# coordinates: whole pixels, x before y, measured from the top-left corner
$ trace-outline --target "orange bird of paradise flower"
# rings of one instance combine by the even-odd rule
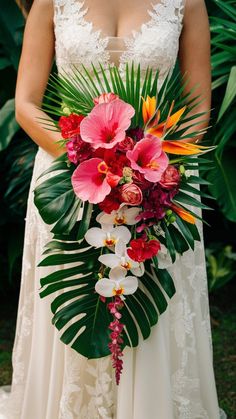
[[[156,109],[157,105],[156,97],[147,96],[146,100],[143,99],[142,112],[143,120],[145,125],[147,125],[146,133],[148,133],[158,137],[159,138],[163,138],[167,129],[175,126],[179,121],[185,111],[186,105],[179,110],[173,114],[171,114],[174,104],[174,102],[172,102],[166,121],[164,121],[158,124],[160,117],[160,111]],[[210,148],[209,147],[198,145],[195,143],[186,142],[182,141],[166,140],[162,140],[162,148],[165,152],[170,154],[185,155],[189,155],[198,154],[205,151]]]
[[[172,203],[171,208],[172,210],[184,220],[188,222],[188,223],[195,224],[195,217],[190,213],[186,210],[181,207],[177,206],[176,204]]]

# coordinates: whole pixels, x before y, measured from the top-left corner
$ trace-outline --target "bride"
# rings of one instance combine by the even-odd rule
[[[50,231],[40,218],[33,203],[33,192],[39,175],[50,166],[52,160],[64,151],[58,147],[59,134],[45,129],[38,121],[45,115],[40,108],[55,53],[58,70],[66,70],[73,64],[78,65],[100,62],[117,64],[121,68],[128,61],[141,62],[143,71],[149,66],[160,71],[160,84],[174,66],[178,55],[181,72],[189,75],[188,89],[198,84],[197,92],[204,100],[198,108],[199,112],[210,111],[210,51],[209,28],[206,8],[203,0],[158,0],[153,3],[149,0],[53,0],[35,0],[27,20],[16,92],[16,117],[18,122],[39,146],[29,195],[26,223],[21,287],[13,355],[13,379],[10,393],[2,390],[0,398],[0,419],[7,419],[217,419],[225,417],[224,412],[219,409],[215,384],[212,356],[212,347],[206,274],[203,243],[197,243],[195,251],[189,250],[169,268],[177,290],[166,311],[160,318],[148,340],[140,342],[139,348],[124,348],[124,369],[119,387],[116,386],[109,356],[96,360],[89,360],[62,343],[57,330],[51,325],[50,297],[40,300],[39,293],[41,271],[37,267],[45,244],[50,238]],[[199,129],[207,125],[207,121],[199,124]],[[202,225],[198,224],[199,229],[202,235]]]

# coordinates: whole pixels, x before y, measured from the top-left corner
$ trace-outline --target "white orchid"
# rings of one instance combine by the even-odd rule
[[[133,260],[128,256],[126,247],[125,243],[121,240],[120,240],[116,243],[115,248],[115,254],[112,253],[108,254],[101,255],[98,260],[106,266],[110,268],[114,268],[119,266],[124,268],[128,271],[129,270],[135,275],[139,277],[143,275],[144,273],[144,267],[143,263],[139,263]]]
[[[123,225],[123,224],[132,225],[136,224],[137,222],[136,218],[139,213],[141,210],[141,208],[137,207],[128,208],[127,206],[123,206],[121,205],[119,209],[116,212],[115,210],[108,214],[104,212],[100,213],[97,218],[97,221],[102,224],[106,224]]]
[[[95,247],[97,248],[101,247],[106,246],[110,248],[114,247],[119,240],[121,240],[126,244],[130,241],[131,237],[131,234],[128,228],[123,226],[117,227],[114,228],[113,225],[106,225],[102,224],[102,228],[100,228],[94,227],[88,230],[85,235],[85,239],[90,245]]]
[[[99,279],[95,285],[96,292],[102,296],[107,297],[111,297],[117,295],[124,299],[123,295],[128,295],[132,294],[137,290],[138,286],[138,279],[133,276],[125,276],[127,271],[121,267],[117,267],[112,269],[111,269],[109,274],[109,278],[105,278]]]

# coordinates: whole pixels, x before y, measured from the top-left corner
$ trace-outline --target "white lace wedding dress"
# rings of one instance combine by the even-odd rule
[[[2,389],[0,397],[0,419],[185,419],[217,419],[226,417],[218,406],[212,359],[212,347],[206,273],[203,242],[197,244],[194,252],[190,250],[186,253],[170,268],[177,291],[165,313],[160,316],[158,324],[154,326],[150,337],[145,341],[141,341],[138,349],[126,348],[124,352],[124,368],[120,384],[116,386],[109,356],[98,360],[88,360],[61,342],[56,328],[51,324],[50,297],[41,300],[39,294],[41,270],[37,267],[45,244],[50,238],[49,228],[43,224],[33,203],[33,191],[38,176],[50,165],[52,158],[40,148],[36,157],[34,171],[29,196],[26,223],[22,278],[15,340],[13,352],[13,379],[10,393],[7,388]],[[83,3],[76,0],[54,0],[55,17],[56,57],[59,70],[68,68],[71,63],[78,65],[99,61],[105,64],[112,61],[112,42],[122,42],[125,47],[123,52],[118,52],[120,69],[124,69],[124,62],[133,60],[141,63],[144,70],[148,65],[160,70],[160,84],[169,70],[174,66],[176,60],[184,10],[184,0],[159,0],[159,4],[152,4],[147,15],[147,20],[137,32],[133,32],[128,38],[117,40],[102,36],[87,19],[86,9]],[[43,268],[43,276],[53,269]],[[198,224],[202,235],[202,224]]]

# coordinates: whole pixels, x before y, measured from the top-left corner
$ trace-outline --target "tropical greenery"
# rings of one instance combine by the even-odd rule
[[[210,18],[212,42],[212,73],[213,81],[212,85],[213,101],[213,116],[212,120],[214,127],[209,134],[212,143],[218,145],[217,149],[212,157],[215,164],[215,169],[209,173],[208,179],[212,182],[210,190],[217,200],[219,206],[225,217],[231,221],[236,222],[236,168],[234,159],[236,143],[235,141],[236,123],[236,50],[235,46],[236,32],[236,12],[234,0],[216,0],[208,2],[211,13]]]
[[[208,172],[209,180],[212,181],[211,192],[217,199],[215,206],[215,213],[211,212],[210,227],[205,226],[205,242],[208,249],[206,254],[209,274],[209,289],[213,292],[210,296],[213,320],[213,340],[215,352],[215,369],[222,406],[231,418],[236,416],[234,384],[232,373],[232,363],[235,359],[233,352],[235,337],[235,312],[233,308],[231,279],[235,278],[236,218],[236,166],[234,162],[236,121],[235,92],[236,80],[236,50],[234,44],[236,37],[236,21],[235,0],[206,0],[211,25],[212,47],[212,66],[213,76],[212,91],[213,97],[212,126],[208,138],[209,144],[218,144],[217,152],[211,154],[215,165],[215,171]],[[1,384],[10,383],[10,351],[14,335],[15,311],[20,278],[24,225],[28,189],[31,177],[36,147],[16,123],[14,115],[14,95],[16,75],[21,48],[25,21],[14,0],[0,0],[0,176],[2,181],[0,185],[0,263],[1,275],[0,290],[3,296],[10,296],[13,307],[10,314],[9,303],[2,307],[0,328],[3,333],[6,328],[5,335],[0,337],[0,348],[2,352],[0,362],[0,375]],[[9,342],[9,329],[13,331]],[[8,316],[3,317],[8,308]]]
[[[19,226],[19,232],[17,246],[13,246],[14,240],[8,239],[12,243],[2,259],[5,263],[7,257],[11,264],[11,269],[6,272],[12,272],[14,261],[21,257],[23,234],[23,221],[26,205],[26,198],[31,176],[36,147],[16,123],[14,113],[14,91],[16,76],[22,41],[24,25],[24,19],[19,9],[14,1],[7,2],[0,0],[0,99],[0,151],[1,175],[7,174],[7,181],[0,186],[1,202],[1,228],[4,236],[5,229],[9,231],[8,224],[14,218]],[[209,143],[218,145],[216,152],[212,153],[212,158],[215,164],[215,169],[208,173],[208,178],[212,183],[209,191],[217,198],[217,202],[224,216],[220,216],[220,222],[229,233],[235,229],[226,220],[236,221],[236,181],[234,159],[235,144],[234,139],[236,129],[235,101],[236,53],[233,43],[236,33],[236,23],[234,1],[230,0],[208,0],[207,4],[210,17],[212,40],[212,62],[213,80],[212,87],[213,97],[212,128],[208,135]],[[229,244],[235,245],[233,234]]]

